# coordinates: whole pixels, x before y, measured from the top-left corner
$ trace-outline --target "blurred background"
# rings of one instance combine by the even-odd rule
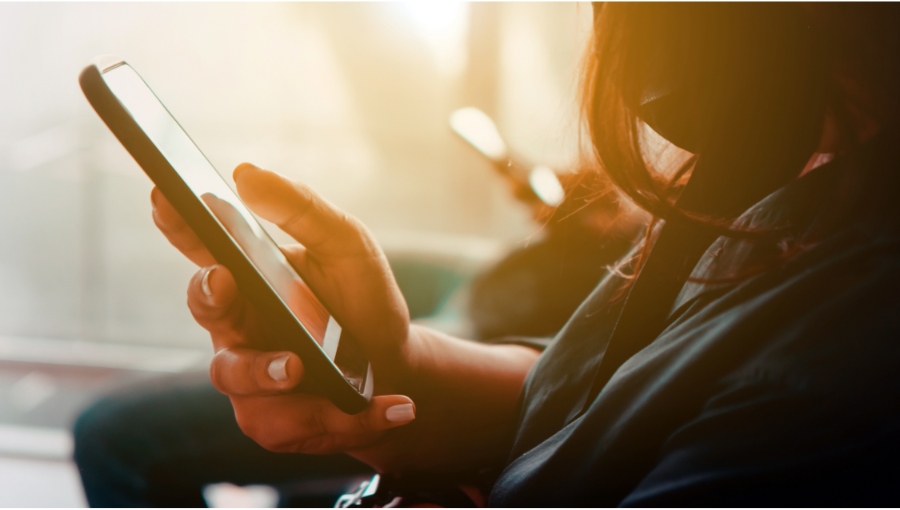
[[[492,116],[518,156],[563,171],[574,167],[578,156],[577,66],[590,28],[591,11],[589,4],[561,3],[192,3],[73,3],[0,4],[0,250],[0,506],[83,506],[75,471],[67,461],[71,446],[67,428],[76,412],[99,391],[124,381],[202,366],[211,354],[205,332],[194,324],[184,303],[185,285],[195,269],[170,246],[152,224],[149,202],[150,182],[90,108],[77,85],[78,72],[97,54],[112,53],[124,58],[139,71],[221,173],[227,175],[240,162],[249,161],[307,183],[367,224],[391,256],[448,257],[465,267],[481,264],[536,236],[539,228],[483,159],[450,132],[447,116],[455,109],[473,104]]]

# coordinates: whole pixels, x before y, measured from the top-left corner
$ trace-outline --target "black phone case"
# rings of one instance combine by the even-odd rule
[[[83,92],[91,105],[107,126],[197,235],[219,263],[231,271],[240,290],[270,328],[267,344],[258,347],[263,350],[288,350],[297,353],[304,363],[304,381],[297,390],[317,393],[326,397],[345,413],[355,414],[366,408],[372,393],[372,372],[369,364],[363,393],[358,392],[345,378],[296,317],[277,295],[223,227],[182,179],[176,170],[148,137],[109,88],[102,77],[103,73],[124,64],[124,60],[114,57],[98,57],[80,73],[79,82]],[[342,341],[348,340],[342,335]]]

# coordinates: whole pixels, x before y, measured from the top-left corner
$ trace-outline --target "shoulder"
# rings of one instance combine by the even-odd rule
[[[900,455],[900,417],[896,403],[900,401],[900,280],[900,243],[886,239],[845,249],[791,268],[764,291],[731,308],[738,325],[720,337],[734,351],[747,346],[748,355],[714,384],[695,415],[671,433],[661,449],[657,463],[622,504],[642,506],[860,506],[896,505],[900,500],[900,491],[894,486],[900,471],[895,459]]]
[[[863,233],[848,231],[806,249],[796,256],[749,277],[726,278],[736,272],[729,268],[719,272],[707,271],[699,276],[708,279],[687,284],[670,319],[670,327],[696,326],[702,323],[714,323],[724,331],[736,329],[757,330],[763,325],[767,336],[796,336],[809,333],[811,329],[828,328],[822,333],[835,333],[853,328],[875,326],[871,321],[877,315],[880,323],[890,323],[899,318],[893,312],[900,303],[900,235],[867,236]],[[725,251],[741,252],[740,246]]]
[[[862,242],[850,242],[846,239],[834,239],[802,254],[784,265],[741,283],[707,303],[709,309],[697,314],[716,313],[721,329],[731,333],[722,336],[756,345],[755,354],[747,359],[747,370],[756,370],[759,365],[767,365],[772,373],[782,372],[784,377],[813,390],[833,391],[837,386],[845,389],[862,384],[878,374],[900,370],[900,237],[887,236]]]

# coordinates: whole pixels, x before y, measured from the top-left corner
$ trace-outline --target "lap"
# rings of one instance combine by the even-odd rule
[[[245,436],[237,426],[229,400],[213,388],[206,373],[189,373],[149,380],[120,389],[103,397],[83,413],[75,425],[76,455],[90,501],[92,492],[129,492],[135,497],[156,498],[154,491],[163,491],[174,497],[179,493],[178,486],[198,499],[199,488],[208,483],[228,482],[240,485],[255,484],[306,486],[317,481],[331,481],[371,473],[371,468],[345,455],[316,456],[268,452]]]

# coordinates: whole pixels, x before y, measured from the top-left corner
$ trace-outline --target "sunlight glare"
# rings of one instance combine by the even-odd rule
[[[466,36],[468,28],[468,5],[462,2],[444,1],[413,1],[400,4],[407,17],[411,20],[416,30],[430,49],[437,68],[440,72],[449,76],[456,76],[460,74],[467,64],[466,50]]]
[[[456,133],[489,159],[496,163],[505,164],[509,156],[507,146],[497,129],[492,119],[479,109],[472,107],[467,107],[454,111],[450,117],[450,125]]]

